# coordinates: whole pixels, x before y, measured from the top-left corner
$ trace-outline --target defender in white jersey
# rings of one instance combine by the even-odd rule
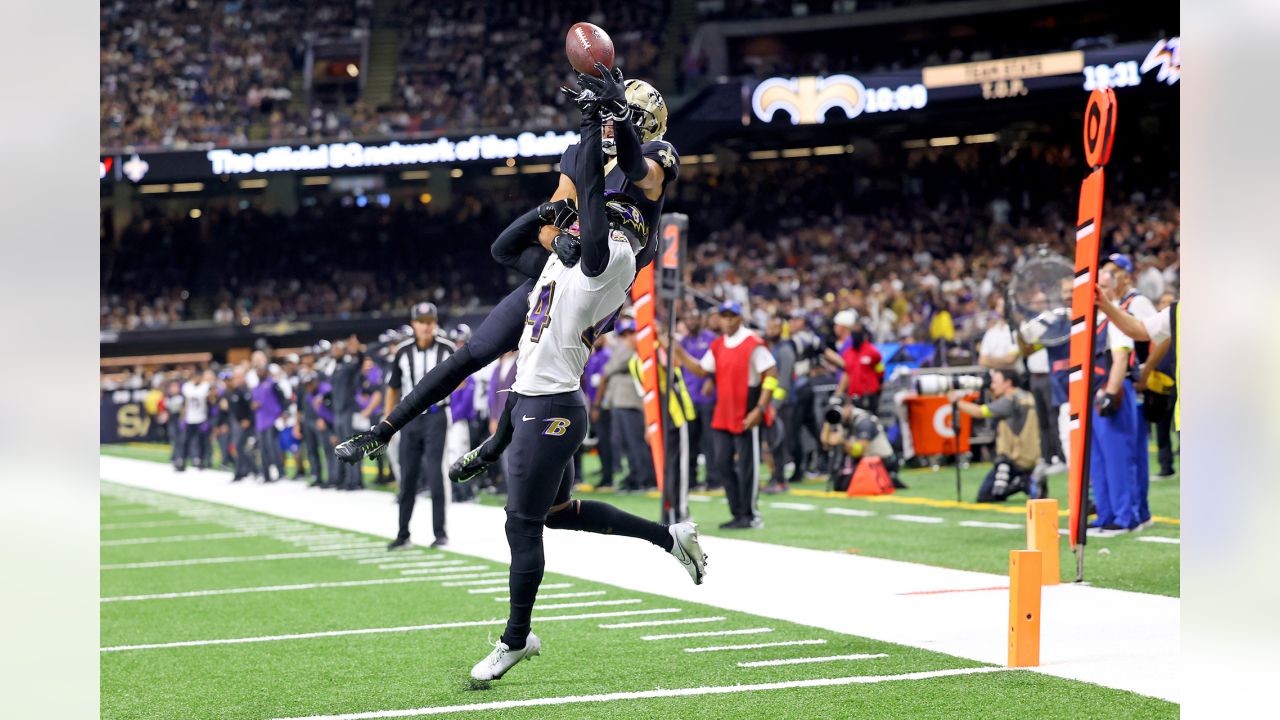
[[[519,347],[516,378],[496,434],[463,458],[492,462],[506,448],[509,469],[506,532],[511,552],[508,626],[492,652],[471,670],[474,680],[495,680],[524,658],[539,654],[542,641],[530,631],[531,613],[544,570],[543,527],[629,536],[648,540],[677,558],[697,584],[702,581],[706,559],[699,546],[695,526],[684,523],[668,527],[624,512],[606,503],[569,499],[574,480],[572,458],[587,433],[588,416],[580,382],[595,335],[615,318],[635,277],[635,257],[650,237],[642,212],[624,195],[604,195],[603,149],[588,153],[585,149],[601,148],[602,112],[616,121],[625,121],[628,109],[621,80],[606,72],[604,80],[579,79],[588,90],[571,94],[583,112],[581,146],[585,155],[577,164],[574,181],[579,190],[580,261],[568,268],[553,254],[548,260],[531,296]]]

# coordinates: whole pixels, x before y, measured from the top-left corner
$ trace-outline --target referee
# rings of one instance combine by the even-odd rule
[[[399,532],[396,539],[387,548],[393,550],[412,547],[410,541],[410,523],[418,490],[424,478],[432,499],[434,541],[432,547],[447,545],[445,525],[445,490],[443,480],[442,456],[448,427],[448,397],[444,401],[431,406],[407,423],[401,431],[400,456]],[[399,402],[402,395],[407,395],[425,375],[454,352],[454,345],[442,337],[437,337],[438,313],[435,304],[424,302],[412,307],[411,318],[414,337],[396,348],[388,378],[385,411],[388,416]]]

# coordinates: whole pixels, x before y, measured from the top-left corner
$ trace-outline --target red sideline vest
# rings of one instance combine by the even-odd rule
[[[716,401],[712,418],[712,428],[738,434],[744,433],[743,421],[753,401],[758,403],[760,388],[749,388],[750,370],[750,358],[755,348],[763,345],[763,341],[754,334],[748,334],[747,338],[735,347],[727,347],[723,335],[715,339],[708,350],[713,354],[715,366]]]

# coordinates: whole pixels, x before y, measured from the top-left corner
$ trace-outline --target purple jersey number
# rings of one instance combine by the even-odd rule
[[[555,287],[555,281],[551,281],[541,289],[535,303],[526,317],[526,324],[533,325],[529,339],[534,343],[539,342],[542,332],[549,324],[551,319],[549,314]]]

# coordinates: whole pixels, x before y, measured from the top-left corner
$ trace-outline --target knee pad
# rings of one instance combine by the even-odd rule
[[[507,510],[507,517],[505,525],[505,531],[509,541],[512,545],[513,550],[518,546],[533,541],[540,542],[542,538],[544,522],[536,520],[532,520]]]

